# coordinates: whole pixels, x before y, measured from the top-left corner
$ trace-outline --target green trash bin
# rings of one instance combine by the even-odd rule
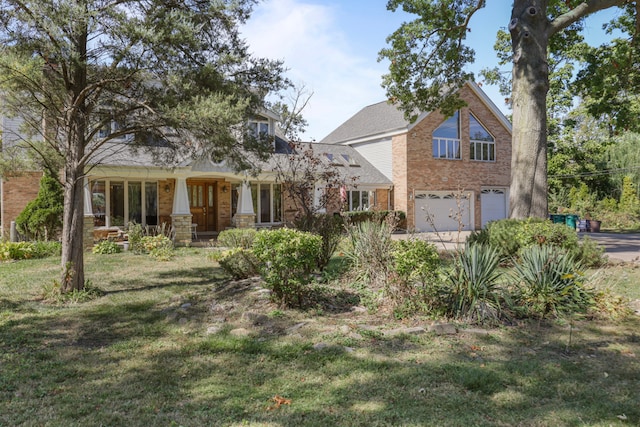
[[[550,217],[551,221],[555,224],[556,223],[565,224],[566,222],[566,215],[562,214],[551,214]]]
[[[570,215],[566,215],[566,225],[575,230],[576,229],[579,218],[579,216],[574,214],[568,214]]]

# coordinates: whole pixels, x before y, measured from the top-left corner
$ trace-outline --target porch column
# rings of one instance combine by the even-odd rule
[[[85,177],[83,184],[84,213],[83,220],[83,250],[86,251],[90,250],[93,246],[94,242],[94,237],[93,233],[94,229],[94,217],[92,209],[92,195],[90,190],[88,177]]]
[[[178,246],[188,246],[192,241],[191,227],[192,221],[192,216],[190,210],[186,181],[186,177],[178,177],[176,180],[176,185],[174,194],[172,215],[171,215],[174,232],[174,244]]]
[[[238,205],[233,220],[234,225],[238,228],[255,228],[255,220],[256,216],[254,211],[250,184],[248,180],[244,180],[239,188]]]

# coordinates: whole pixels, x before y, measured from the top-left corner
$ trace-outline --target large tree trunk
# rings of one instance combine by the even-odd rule
[[[62,252],[61,263],[62,267],[61,286],[61,292],[65,293],[75,290],[80,290],[84,288],[83,230],[84,225],[83,176],[83,167],[67,158],[67,165],[65,169],[64,184],[64,205],[62,239]]]
[[[547,34],[546,1],[515,0],[509,28],[511,33],[513,52],[513,91],[512,95],[513,113],[512,165],[510,199],[510,216],[514,218],[547,217],[547,159],[546,155],[547,141],[546,98],[549,86],[549,73],[547,59],[548,38]]]

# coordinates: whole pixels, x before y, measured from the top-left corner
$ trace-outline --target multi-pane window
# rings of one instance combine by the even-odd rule
[[[470,159],[480,161],[495,161],[495,141],[493,137],[479,121],[471,113],[469,126],[470,134]]]
[[[255,183],[251,185],[251,189],[254,212],[256,213],[256,224],[267,223],[277,223],[282,222],[282,192],[280,184]],[[232,215],[236,215],[241,187],[239,183],[232,186]]]
[[[433,157],[439,159],[461,159],[460,142],[460,132],[459,113],[457,110],[453,115],[440,125],[433,133]]]
[[[375,205],[376,201],[376,195],[375,191],[361,190],[352,190],[347,192],[347,210],[351,211],[364,210],[368,210]]]
[[[116,226],[123,227],[131,221],[145,225],[158,225],[158,199],[157,182],[100,180],[90,182],[92,205],[92,210],[94,217],[94,225],[98,227],[103,226],[112,227]]]
[[[269,123],[265,121],[253,121],[249,122],[249,127],[250,131],[255,137],[259,137],[264,136],[269,134]]]

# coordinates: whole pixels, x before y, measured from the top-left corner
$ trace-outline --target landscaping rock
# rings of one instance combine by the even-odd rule
[[[179,307],[182,309],[186,309],[191,307],[192,305],[192,303],[188,302],[183,304]]]
[[[632,301],[628,304],[632,311],[633,309],[634,314],[640,316],[640,300],[637,299],[637,300]]]
[[[206,335],[213,335],[219,333],[223,328],[223,326],[221,325],[212,325],[214,326],[209,326],[206,331]]]
[[[317,351],[323,350],[329,347],[329,344],[322,342],[320,342],[313,345],[313,349]]]
[[[265,324],[269,321],[269,317],[263,314],[250,312],[246,312],[242,314],[242,319],[248,321],[253,324],[252,325],[256,326]]]
[[[285,331],[287,335],[290,335],[294,333],[304,326],[306,324],[305,322],[301,322],[286,329],[286,331]]]
[[[439,324],[434,324],[430,326],[429,325],[428,331],[431,332],[435,333],[437,335],[454,335],[458,333],[456,326],[452,324],[448,323],[443,323],[441,324],[437,323]]]

